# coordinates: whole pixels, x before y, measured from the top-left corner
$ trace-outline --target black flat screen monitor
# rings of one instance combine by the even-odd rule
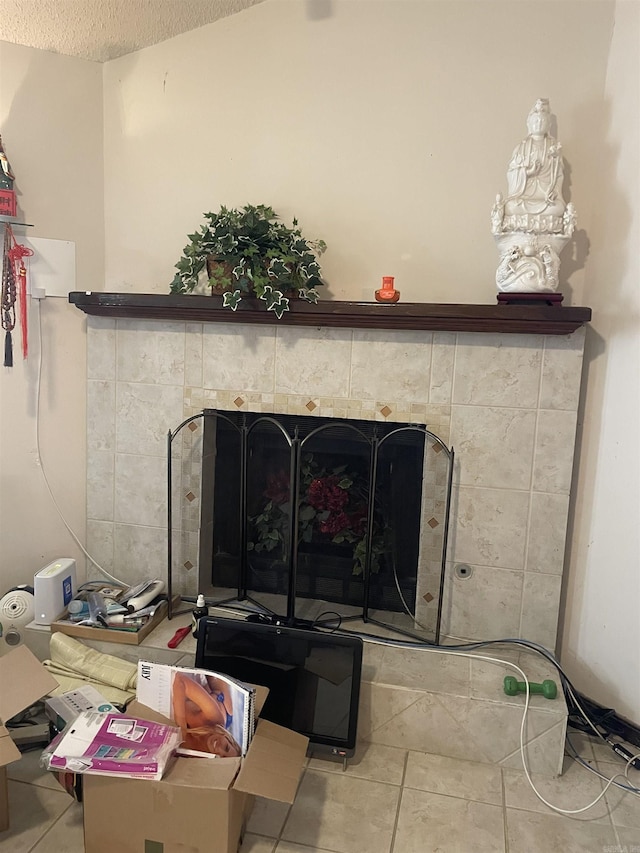
[[[356,744],[363,644],[360,638],[280,625],[256,623],[226,618],[210,617],[200,619],[195,664],[199,668],[221,672],[241,680],[269,688],[269,695],[260,716],[310,737],[310,751],[326,751],[336,756],[347,757],[353,755]]]

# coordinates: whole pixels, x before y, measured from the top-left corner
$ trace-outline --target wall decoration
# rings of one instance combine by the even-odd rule
[[[18,302],[22,336],[22,345],[23,357],[26,358],[28,353],[28,326],[26,293],[27,287],[27,272],[23,258],[34,254],[32,250],[18,243],[8,220],[15,219],[17,208],[15,191],[13,188],[15,179],[0,136],[0,216],[5,220],[2,224],[4,229],[0,307],[1,327],[5,332],[3,365],[7,367],[13,367],[13,346],[12,335],[16,322],[16,302]]]
[[[13,350],[12,333],[16,323],[16,302],[18,303],[21,328],[22,352],[24,359],[28,357],[28,319],[27,296],[27,270],[24,263],[24,258],[33,255],[33,251],[25,246],[18,243],[9,224],[4,223],[4,234],[1,298],[0,302],[1,326],[5,330],[4,353],[4,366],[13,367]]]
[[[15,217],[17,209],[16,196],[13,186],[15,178],[12,171],[2,143],[2,138],[0,135],[0,216]]]

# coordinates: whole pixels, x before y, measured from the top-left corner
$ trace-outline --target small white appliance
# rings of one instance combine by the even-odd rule
[[[76,573],[76,561],[70,558],[59,558],[37,572],[34,576],[34,600],[35,611],[34,622],[39,625],[49,625],[60,616],[77,592]]]
[[[14,647],[24,642],[24,627],[34,619],[34,601],[33,588],[26,585],[18,585],[7,592],[0,600],[0,654],[4,651],[8,651],[7,646]]]
[[[92,684],[79,687],[75,690],[66,692],[58,696],[49,697],[44,700],[46,714],[58,731],[62,731],[67,724],[75,719],[84,711],[97,711],[103,713],[118,713],[118,708],[111,704]]]

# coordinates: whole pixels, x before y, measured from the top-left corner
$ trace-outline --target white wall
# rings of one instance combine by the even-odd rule
[[[405,301],[495,302],[496,252],[488,218],[496,193],[506,189],[506,168],[512,149],[526,133],[526,115],[537,97],[549,96],[573,175],[570,188],[583,228],[588,229],[593,202],[593,176],[601,146],[602,99],[613,7],[611,2],[563,2],[550,6],[536,2],[439,2],[332,0],[328,19],[310,19],[308,3],[269,0],[245,12],[110,63],[105,68],[106,290],[167,291],[187,236],[203,222],[202,214],[222,204],[269,203],[287,220],[297,215],[306,234],[327,240],[323,268],[333,298],[372,299],[382,275],[393,275]],[[583,270],[574,270],[566,295],[582,305]]]
[[[562,660],[584,693],[634,720],[640,721],[640,566],[640,263],[639,259],[640,215],[639,201],[640,101],[640,5],[632,1],[616,4],[616,17],[605,89],[605,136],[600,167],[597,173],[599,203],[592,218],[592,250],[587,264],[584,300],[595,312],[586,339],[585,361],[587,370],[580,437],[576,456],[580,461],[576,494],[561,653]]]
[[[102,111],[102,70],[101,65],[0,42],[0,130],[16,179],[20,218],[35,227],[27,229],[14,228],[17,241],[26,236],[72,241],[76,244],[77,286],[84,288],[102,288],[104,269]],[[34,572],[59,556],[75,557],[82,572],[85,566],[79,550],[64,526],[48,492],[38,460],[36,416],[40,343],[37,302],[30,310],[29,359],[22,361],[19,330],[14,336],[14,368],[0,367],[0,596],[15,583],[32,582]],[[85,525],[85,338],[83,317],[62,298],[47,297],[40,305],[42,332],[42,365],[40,391],[40,446],[44,469],[58,503],[70,526],[84,539]]]

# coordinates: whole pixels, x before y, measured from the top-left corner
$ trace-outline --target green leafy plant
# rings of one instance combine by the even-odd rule
[[[292,293],[310,302],[317,303],[319,296],[316,288],[322,285],[318,257],[327,249],[323,240],[310,241],[303,236],[295,218],[291,228],[281,222],[272,208],[264,205],[247,205],[240,209],[221,207],[218,213],[204,213],[206,221],[195,234],[189,234],[189,242],[176,266],[177,272],[170,286],[172,293],[189,293],[197,287],[202,271],[207,267],[210,290],[222,293],[224,306],[236,310],[244,295],[254,295],[265,301],[267,309],[273,311],[280,319],[289,308],[289,298]]]
[[[298,513],[299,523],[298,540],[303,543],[328,543],[353,546],[353,575],[360,575],[364,572],[367,544],[367,521],[368,489],[366,479],[358,472],[343,465],[328,468],[320,465],[311,454],[305,454],[301,460],[300,499]],[[288,470],[283,469],[269,476],[263,495],[266,503],[257,514],[249,518],[251,538],[248,545],[250,551],[284,553],[287,546],[291,508]],[[371,571],[379,572],[383,554],[391,547],[391,531],[382,519],[378,519],[380,532],[374,532],[371,555]]]

